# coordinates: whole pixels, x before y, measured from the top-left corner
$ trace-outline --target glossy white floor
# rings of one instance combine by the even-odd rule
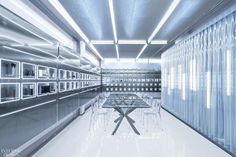
[[[110,120],[105,132],[102,121],[97,121],[93,131],[89,131],[89,120],[91,112],[87,112],[84,116],[78,118],[74,121],[53,139],[34,155],[34,157],[107,157],[229,157],[229,155],[197,133],[168,113],[162,110],[162,122],[158,121],[158,124],[153,121],[151,126],[147,129],[141,125],[138,112],[136,112],[131,115],[136,121],[135,125],[136,125],[141,134],[140,136],[134,134],[126,120],[122,123],[116,135],[112,136],[111,133],[115,126],[113,120],[117,117],[117,113],[111,111]]]

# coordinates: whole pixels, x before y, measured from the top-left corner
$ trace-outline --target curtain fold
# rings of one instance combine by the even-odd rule
[[[221,19],[220,19],[203,30],[185,39],[172,47],[162,54],[162,102],[164,107],[197,130],[205,135],[231,152],[236,155],[236,100],[236,34],[236,13],[234,12]]]

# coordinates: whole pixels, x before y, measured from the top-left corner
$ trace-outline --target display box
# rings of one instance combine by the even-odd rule
[[[69,91],[71,90],[71,82],[66,82],[66,90]]]
[[[71,72],[71,75],[72,79],[76,79],[76,72]]]
[[[38,90],[37,95],[40,96],[51,94],[53,94],[57,92],[56,83],[57,82],[42,82],[38,83]]]
[[[62,92],[66,91],[66,82],[60,82],[59,85],[59,91]]]
[[[20,100],[20,84],[18,83],[0,83],[0,103],[6,103]]]
[[[66,78],[66,71],[62,69],[59,69],[59,79],[61,80],[65,80]]]
[[[48,67],[39,65],[38,64],[37,69],[38,70],[37,77],[39,79],[48,79],[49,74]]]
[[[55,68],[51,68],[50,66],[49,71],[49,79],[54,80],[58,79],[57,78],[57,69]]]
[[[34,98],[36,97],[36,83],[22,83],[21,86],[21,99],[25,99]]]
[[[66,79],[71,79],[71,71],[66,71]]]
[[[0,78],[5,79],[19,79],[20,77],[20,62],[6,59],[2,59],[0,60],[1,64],[1,73]]]
[[[21,65],[22,69],[22,74],[21,72],[22,76],[21,74],[22,79],[35,79],[36,77],[36,66],[37,65],[33,64],[22,62],[22,67]]]

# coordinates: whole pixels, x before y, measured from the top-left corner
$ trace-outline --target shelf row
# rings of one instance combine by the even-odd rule
[[[120,79],[116,77],[117,78],[104,78],[103,76],[103,82],[157,82],[161,81],[161,78],[157,79],[159,78],[155,78],[151,79],[150,78],[146,79],[136,78],[138,79],[134,78],[136,79],[129,78],[125,79],[124,78]]]
[[[56,68],[39,65],[23,62],[16,61],[7,59],[0,59],[0,79],[34,79],[45,80],[49,79],[52,80],[56,80],[57,78],[57,70]],[[94,74],[90,74],[72,71],[61,69],[59,69],[59,79],[62,80],[66,80],[71,79],[76,80],[74,79],[85,80],[101,80],[100,76]]]
[[[36,82],[18,83],[0,83],[0,104],[5,103],[7,103],[20,100],[21,99],[23,100],[38,97],[57,93],[59,90],[59,92],[63,92],[92,87],[100,85],[100,81],[93,81],[95,82],[87,81],[76,81],[70,82],[66,81],[68,82],[59,82],[59,86],[58,87],[57,82],[40,82],[34,83]]]
[[[105,87],[105,91],[108,92],[160,92],[161,90],[160,86],[159,88],[155,87],[154,88],[152,87],[142,87],[136,88],[132,87],[134,88],[130,88],[122,87],[124,88],[120,87],[119,88],[117,87]]]
[[[103,86],[120,86],[124,87],[131,86],[151,86],[149,87],[156,86],[161,86],[161,82],[157,82],[159,83],[103,83]]]

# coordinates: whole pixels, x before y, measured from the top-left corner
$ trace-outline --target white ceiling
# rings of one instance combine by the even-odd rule
[[[118,40],[147,40],[163,17],[165,13],[174,0],[113,0],[114,14],[116,27],[116,31]],[[88,38],[90,40],[114,40],[114,36],[113,32],[108,0],[59,0],[59,1],[76,23]],[[154,37],[155,40],[167,40],[169,43],[187,29],[209,13],[212,9],[220,4],[222,8],[227,4],[232,2],[235,0],[181,0],[179,4],[158,32]],[[48,0],[29,0],[35,5],[63,27],[75,37],[81,39],[78,35],[65,21],[50,4]],[[119,54],[120,58],[136,58],[140,52],[144,45],[142,44],[132,44],[124,45],[118,44]],[[105,45],[94,45],[103,58],[116,58],[117,56],[115,44],[107,44]],[[147,48],[143,52],[140,58],[159,58],[161,53],[156,53],[163,49],[167,45],[154,45],[148,44]]]

